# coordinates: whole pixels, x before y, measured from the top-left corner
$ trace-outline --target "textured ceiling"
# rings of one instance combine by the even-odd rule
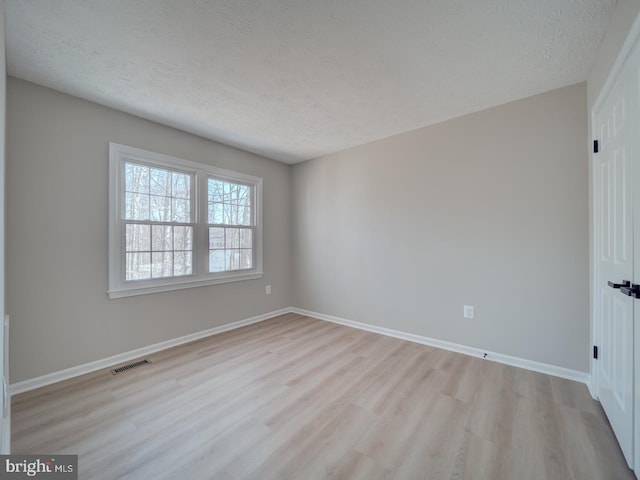
[[[616,0],[112,0],[5,0],[8,73],[14,76],[291,164],[500,104],[585,80]]]

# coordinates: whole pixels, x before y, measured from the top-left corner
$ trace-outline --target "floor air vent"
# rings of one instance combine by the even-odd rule
[[[141,365],[151,364],[150,360],[145,359],[140,361],[139,361],[128,364],[111,370],[111,373],[114,375],[127,371],[136,367],[143,366]]]

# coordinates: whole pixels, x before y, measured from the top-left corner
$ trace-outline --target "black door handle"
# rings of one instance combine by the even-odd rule
[[[621,287],[620,289],[621,293],[634,298],[640,298],[640,285],[636,284],[632,284],[632,285],[625,287]]]
[[[614,289],[618,289],[624,287],[629,287],[631,286],[631,282],[626,280],[622,280],[622,283],[615,283],[611,281],[609,281],[607,282],[608,286],[614,288]]]

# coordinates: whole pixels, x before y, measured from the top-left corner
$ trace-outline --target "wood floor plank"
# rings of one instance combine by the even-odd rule
[[[633,479],[599,403],[592,399],[582,384],[309,318],[293,313],[149,355],[152,364],[114,376],[106,369],[12,397],[12,444],[14,453],[78,453],[81,480],[146,479],[231,480],[255,479],[356,480],[426,479],[521,480],[555,479],[570,480]]]

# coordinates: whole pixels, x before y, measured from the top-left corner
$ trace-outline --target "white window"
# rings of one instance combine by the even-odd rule
[[[109,297],[113,298],[257,278],[262,277],[262,237],[260,212],[262,179],[110,142]]]

